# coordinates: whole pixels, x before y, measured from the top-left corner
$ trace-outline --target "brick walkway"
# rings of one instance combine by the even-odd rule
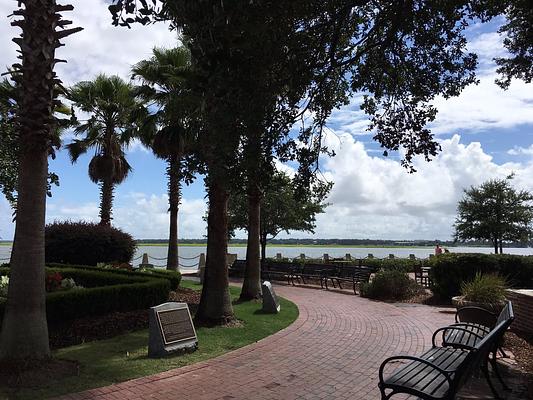
[[[382,360],[389,356],[401,353],[418,354],[430,346],[432,331],[453,321],[453,314],[443,313],[442,309],[419,305],[403,305],[399,306],[366,300],[357,296],[306,288],[275,286],[277,293],[298,304],[300,315],[296,322],[286,329],[261,341],[208,361],[154,375],[80,393],[64,396],[63,399],[170,399],[219,400],[250,399],[258,400],[277,399],[380,399],[377,387],[377,371]]]

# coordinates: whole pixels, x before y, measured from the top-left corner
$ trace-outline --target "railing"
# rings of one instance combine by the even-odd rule
[[[202,253],[192,257],[183,257],[178,255],[178,264],[179,268],[194,270],[195,271],[200,269],[202,265],[202,257],[205,261],[205,255],[204,258]],[[166,263],[163,265],[157,265],[162,261],[167,261],[168,257],[160,257],[162,258],[151,256],[145,253],[140,256],[133,259],[132,261],[138,260],[142,258],[142,262],[138,265],[141,267],[145,266],[158,267],[162,268],[166,267]],[[182,263],[181,260],[184,260],[190,264]],[[191,264],[189,263],[194,260],[198,260]]]

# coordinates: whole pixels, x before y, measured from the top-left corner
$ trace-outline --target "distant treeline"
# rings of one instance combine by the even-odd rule
[[[482,247],[491,247],[492,243],[485,241],[473,241],[463,242],[432,240],[391,240],[369,239],[273,239],[268,242],[269,245],[283,245],[306,246],[312,245],[323,246],[367,246],[371,247],[378,246],[388,247],[395,246],[422,246],[433,247],[437,243],[442,246],[447,247],[461,246]],[[206,244],[206,239],[179,239],[180,244]],[[168,241],[161,239],[142,239],[137,241],[138,243],[153,244],[164,244]],[[529,247],[533,245],[532,241],[523,243],[508,243],[505,247]],[[246,244],[246,239],[231,239],[228,244]]]

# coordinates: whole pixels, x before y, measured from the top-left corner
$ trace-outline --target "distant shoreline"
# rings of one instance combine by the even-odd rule
[[[274,243],[272,244],[268,244],[267,247],[304,248],[368,248],[393,249],[398,248],[421,249],[432,249],[434,246],[412,245],[414,246],[406,245],[360,245],[320,244],[278,244]],[[168,246],[168,243],[154,243],[138,242],[137,246],[157,247]],[[208,243],[179,243],[179,247],[206,247]],[[247,247],[246,243],[229,243],[227,247]],[[443,246],[446,247],[492,247],[490,246],[464,246]]]
[[[297,248],[369,248],[392,249],[429,249],[433,248],[433,245],[398,245],[386,244],[388,245],[370,244],[367,245],[363,244],[352,245],[346,244],[289,244],[269,243],[266,247]],[[144,242],[140,241],[136,244],[139,246],[154,247],[163,247],[168,246],[168,243],[162,242],[155,243],[151,242]],[[179,247],[206,247],[208,243],[204,242],[205,243],[179,243]],[[452,248],[457,247],[481,247],[492,248],[488,245],[467,245],[463,244],[458,246],[454,245],[448,245],[444,244],[443,247],[448,247]],[[247,246],[246,243],[228,243],[228,247],[236,247],[243,248]],[[12,242],[3,241],[5,242],[0,242],[0,245],[5,247],[12,246]]]

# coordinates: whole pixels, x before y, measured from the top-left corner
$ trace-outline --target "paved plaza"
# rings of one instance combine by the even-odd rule
[[[432,332],[439,327],[453,322],[453,314],[447,309],[418,305],[398,305],[371,301],[358,296],[307,288],[280,286],[274,286],[278,294],[289,299],[298,305],[300,312],[298,319],[289,327],[263,340],[211,360],[110,386],[61,397],[65,399],[166,399],[222,400],[253,399],[258,400],[285,399],[379,399],[379,391],[377,387],[377,372],[382,360],[389,356],[401,353],[418,354],[430,347]]]

